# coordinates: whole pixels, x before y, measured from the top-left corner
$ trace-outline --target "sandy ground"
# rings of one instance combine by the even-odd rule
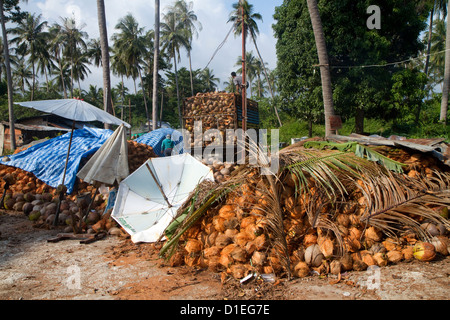
[[[425,263],[417,261],[405,262],[383,268],[362,272],[352,272],[343,274],[341,278],[312,275],[306,278],[288,281],[282,279],[274,283],[252,278],[246,285],[232,279],[222,283],[221,275],[185,267],[172,268],[159,259],[156,251],[148,244],[134,244],[129,240],[113,236],[88,244],[82,244],[77,240],[66,240],[54,243],[46,241],[63,231],[36,229],[23,215],[0,211],[0,300],[193,300],[197,301],[216,300],[413,300],[450,300],[450,257],[440,257],[436,261]]]

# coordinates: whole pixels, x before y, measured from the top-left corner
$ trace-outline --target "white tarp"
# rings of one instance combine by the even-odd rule
[[[117,181],[119,183],[129,175],[128,156],[128,146],[126,138],[126,131],[123,125],[120,125],[102,146],[83,167],[78,173],[77,176],[84,181],[93,184],[96,182],[112,185]]]
[[[188,154],[182,154],[169,157],[150,159],[132,174],[120,183],[112,216],[131,236],[132,242],[155,242],[162,236],[164,231],[176,215],[178,209],[187,199],[192,191],[205,179],[214,180],[212,170]]]

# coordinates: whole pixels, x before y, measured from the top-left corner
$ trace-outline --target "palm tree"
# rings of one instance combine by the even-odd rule
[[[81,91],[81,85],[80,81],[84,81],[86,78],[87,74],[91,72],[87,66],[90,62],[89,63],[89,58],[87,53],[83,53],[79,52],[77,56],[73,59],[72,70],[72,74],[73,80],[77,81],[79,90]]]
[[[446,47],[445,60],[444,79],[442,97],[441,106],[440,121],[447,125],[447,121],[448,103],[449,97],[450,75],[450,23],[447,22],[446,35]],[[450,6],[450,0],[447,5]]]
[[[210,92],[214,90],[217,86],[217,82],[219,81],[219,78],[215,77],[212,70],[208,68],[206,68],[202,70],[200,75],[201,79],[205,86]]]
[[[234,30],[235,36],[240,36],[242,33],[242,8],[244,11],[245,33],[246,40],[249,34],[255,37],[259,34],[259,29],[256,20],[262,20],[261,14],[253,12],[253,5],[249,4],[247,0],[242,0],[237,3],[233,4],[234,11],[230,15],[228,22],[232,22],[234,25]]]
[[[83,40],[88,38],[88,34],[82,30],[85,25],[76,26],[78,25],[74,17],[70,18],[61,18],[62,22],[60,33],[56,36],[56,41],[61,42],[63,46],[63,54],[69,59],[71,68],[71,96],[73,97],[74,68],[75,59],[79,56],[79,52],[83,52],[87,50],[87,43]]]
[[[432,30],[430,52],[431,53],[429,63],[428,73],[430,77],[432,77],[434,83],[442,85],[445,65],[445,55],[446,29],[446,21],[439,19],[433,22],[434,26]]]
[[[54,59],[53,58],[50,53],[51,51],[51,40],[50,35],[47,31],[45,38],[45,50],[39,51],[38,55],[38,59],[37,70],[41,75],[43,74],[45,75],[46,83],[49,84],[49,81],[48,76],[52,71],[55,67]],[[50,89],[48,85],[46,89],[48,93]]]
[[[109,50],[107,30],[105,9],[104,0],[97,0],[97,8],[99,28],[101,49],[101,59],[102,63],[103,75],[104,107],[104,111],[105,111],[111,114],[113,113],[112,106],[111,87],[110,68],[110,63]],[[109,128],[109,125],[105,124],[105,128]]]
[[[157,101],[158,103],[158,75],[159,69],[160,47],[160,0],[155,0],[155,19],[154,42],[154,57],[153,64],[154,62],[153,69],[153,83],[152,106],[152,130],[156,130],[157,128],[158,106]],[[162,119],[159,120],[162,121]]]
[[[23,57],[21,57],[18,62],[18,66],[15,69],[13,73],[13,79],[16,85],[21,89],[23,96],[25,96],[25,87],[29,87],[28,88],[32,87],[32,83],[30,83],[30,78],[33,82],[34,79],[32,70],[31,65],[27,64],[27,60]]]
[[[87,53],[89,58],[96,67],[98,67],[102,66],[102,54],[101,47],[100,38],[96,39],[92,39],[88,42],[87,47]]]
[[[151,130],[145,90],[141,70],[141,64],[146,53],[146,44],[144,35],[144,28],[140,28],[138,23],[132,14],[127,14],[124,18],[120,19],[115,28],[121,32],[113,34],[113,39],[117,52],[120,52],[120,59],[122,59],[127,71],[127,76],[131,76],[135,79],[139,77],[143,93],[144,102],[149,131]]]
[[[67,99],[67,89],[65,76],[64,71],[65,67],[66,68],[63,56],[63,44],[59,40],[59,35],[62,29],[62,26],[56,23],[50,27],[49,32],[51,41],[50,46],[50,50],[56,61],[58,65],[55,70],[59,70],[59,78],[56,82],[61,88],[65,99]]]
[[[7,79],[6,72],[6,67],[5,58],[4,54],[0,54],[0,81],[4,80],[6,83]],[[10,66],[13,68],[17,67],[19,58],[13,53],[15,52],[10,52],[9,54]],[[0,52],[4,52],[3,41],[2,37],[0,37]]]
[[[47,49],[45,40],[46,40],[45,32],[43,31],[47,24],[46,21],[41,22],[42,15],[37,16],[29,13],[18,23],[17,27],[11,29],[10,33],[18,35],[11,40],[11,43],[16,44],[18,52],[23,55],[28,55],[31,63],[33,77],[32,81],[31,96],[31,100],[33,100],[35,87],[35,81],[36,71],[35,65],[38,61],[40,55],[44,56],[48,58],[49,56]]]
[[[193,3],[191,0],[188,4],[185,0],[177,0],[173,8],[173,12],[177,15],[177,17],[182,24],[184,28],[187,32],[188,39],[188,46],[186,47],[188,55],[189,61],[190,70],[191,92],[192,96],[194,95],[194,91],[192,71],[192,63],[191,59],[192,41],[194,36],[198,37],[197,27],[200,32],[202,29],[202,25],[198,20],[197,16],[192,9],[193,7]]]
[[[332,116],[334,116],[334,108],[332,88],[331,79],[330,68],[324,33],[323,31],[322,24],[318,7],[316,0],[307,0],[307,3],[314,34],[320,66],[321,74],[324,107],[325,119],[325,136],[327,137],[333,133],[330,127],[330,121]]]
[[[170,13],[163,15],[163,23],[161,23],[161,35],[163,46],[163,50],[167,49],[171,58],[173,58],[174,63],[176,84],[177,94],[177,100],[178,114],[180,123],[180,127],[183,128],[183,124],[181,111],[180,96],[178,78],[177,61],[180,61],[180,51],[181,47],[187,48],[189,45],[189,35],[183,25],[176,17],[175,13]]]
[[[252,52],[246,52],[245,64],[246,66],[246,75],[249,82],[250,88],[252,87],[252,83],[254,79],[258,77],[261,69],[261,61],[256,58],[253,54]],[[236,61],[236,66],[242,66],[242,56],[239,56],[237,62]],[[242,67],[237,69],[237,73],[242,73]],[[250,91],[250,96],[252,96],[252,91]]]
[[[0,0],[0,22],[2,27],[3,43],[3,49],[5,62],[7,82],[8,100],[9,123],[10,135],[10,146],[11,150],[15,150],[16,146],[15,129],[15,124],[13,104],[14,104],[13,99],[13,88],[11,68],[10,64],[9,47],[7,35],[6,23],[6,19],[4,13],[5,8],[4,5],[4,1]]]
[[[433,26],[435,25],[434,20],[435,15],[438,15],[438,21],[443,21],[445,18],[447,14],[447,4],[445,0],[434,0],[432,5],[431,8],[429,27],[429,29],[427,35],[427,53],[424,72],[428,75],[429,70],[430,56],[431,51],[432,41]],[[427,2],[429,1],[424,1]],[[442,20],[441,18],[442,15]]]

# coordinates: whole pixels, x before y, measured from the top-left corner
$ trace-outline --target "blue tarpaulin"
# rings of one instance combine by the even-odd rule
[[[33,173],[36,177],[50,186],[56,188],[62,181],[67,153],[69,147],[70,137],[70,133],[68,133],[33,146],[19,153],[9,156],[10,161],[0,161],[1,164],[18,168]],[[76,179],[76,176],[82,159],[95,153],[114,132],[110,130],[84,127],[83,129],[74,130],[68,164],[64,183],[67,188],[67,194],[72,193]]]
[[[182,133],[178,131],[170,128],[162,128],[155,130],[143,135],[135,140],[136,142],[148,145],[152,147],[154,152],[159,156],[164,156],[161,150],[161,146],[162,142],[166,137],[166,135],[170,134],[173,141],[174,141],[175,145],[173,152],[174,155],[183,153],[183,138]]]

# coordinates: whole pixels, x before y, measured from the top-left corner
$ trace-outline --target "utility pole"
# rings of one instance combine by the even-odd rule
[[[242,16],[242,91],[241,89],[242,95],[242,127],[244,134],[247,130],[247,110],[246,87],[246,35],[245,16],[244,5],[244,1],[240,0],[241,4]]]

